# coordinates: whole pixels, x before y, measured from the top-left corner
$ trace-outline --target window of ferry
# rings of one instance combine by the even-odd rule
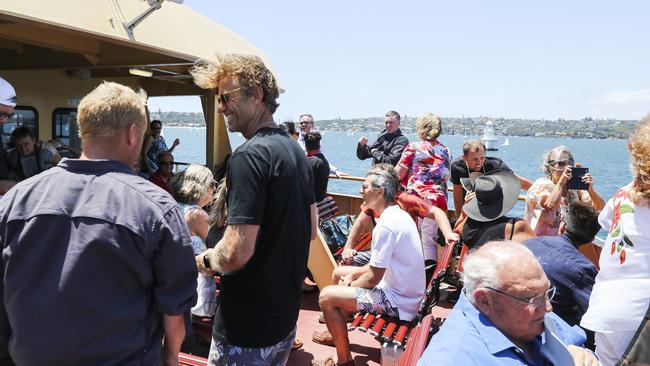
[[[29,128],[36,138],[38,139],[38,113],[35,108],[27,106],[15,106],[14,115],[5,123],[2,126],[2,142],[5,147],[9,145],[11,134],[14,129],[23,126]]]
[[[77,148],[81,148],[81,141],[78,134],[77,115],[77,109],[71,108],[58,108],[54,110],[52,118],[53,123],[52,130],[54,139],[58,139],[65,145]]]

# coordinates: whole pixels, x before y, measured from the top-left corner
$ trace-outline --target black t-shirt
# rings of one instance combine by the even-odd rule
[[[322,201],[325,197],[329,178],[329,164],[325,157],[320,153],[308,157],[309,162],[311,166],[314,176],[314,191],[315,201],[318,202]]]
[[[503,239],[511,240],[514,233],[514,227],[517,222],[524,220],[520,218],[513,218],[504,216],[492,221],[486,222],[481,222],[468,218],[463,228],[462,235],[463,242],[471,249],[477,248],[490,241],[505,240]],[[508,222],[512,222],[512,227],[510,232],[506,234],[505,229]]]
[[[243,268],[230,274],[222,276],[220,300],[215,317],[215,335],[233,346],[258,348],[271,346],[283,340],[295,327],[300,307],[302,282],[305,276],[311,232],[310,204],[314,203],[313,186],[313,174],[306,156],[299,146],[278,128],[263,128],[234,152],[230,158],[227,176],[228,225],[249,224],[260,226],[253,256]]]
[[[451,163],[451,175],[450,179],[452,183],[456,185],[460,185],[460,178],[469,178],[469,173],[466,162],[459,157]],[[491,171],[500,170],[505,170],[512,171],[500,158],[486,157],[482,170],[483,175],[484,174]]]

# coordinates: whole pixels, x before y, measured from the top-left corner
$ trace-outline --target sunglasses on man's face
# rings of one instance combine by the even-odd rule
[[[0,119],[8,119],[14,116],[15,113],[10,113],[0,112]]]
[[[237,88],[230,91],[223,93],[221,93],[217,94],[217,99],[218,103],[223,104],[224,106],[229,102],[230,98],[230,94],[231,94],[240,90],[241,90],[241,88]]]

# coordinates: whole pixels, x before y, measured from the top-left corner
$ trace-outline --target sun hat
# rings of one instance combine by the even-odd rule
[[[16,94],[15,90],[11,84],[4,79],[0,77],[0,104],[12,107],[16,107]]]
[[[462,187],[464,188],[466,192],[473,192],[476,179],[484,174],[483,172],[471,172],[468,178],[460,178],[460,182]]]
[[[489,172],[476,178],[474,184],[469,187],[468,192],[474,191],[477,196],[463,206],[463,211],[471,218],[477,221],[485,222],[494,220],[504,215],[516,204],[521,187],[519,180],[515,174],[510,171],[504,170],[498,170]]]

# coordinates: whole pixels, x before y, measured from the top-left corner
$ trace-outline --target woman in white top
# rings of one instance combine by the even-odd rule
[[[542,168],[546,176],[536,180],[527,192],[524,218],[530,225],[537,236],[552,236],[559,235],[558,231],[560,223],[570,204],[574,202],[581,202],[590,204],[598,211],[602,210],[605,203],[601,196],[594,189],[592,177],[590,173],[585,174],[582,181],[588,185],[588,190],[580,190],[568,189],[567,184],[571,177],[572,169],[575,164],[574,158],[570,150],[565,146],[561,145],[544,154]]]
[[[621,358],[647,311],[650,301],[650,114],[641,121],[627,145],[631,155],[631,167],[634,178],[632,182],[618,191],[613,198],[609,200],[599,217],[600,225],[609,232],[599,260],[600,268],[590,299],[588,309],[581,321],[581,326],[595,331],[596,354],[603,365],[614,365]]]

